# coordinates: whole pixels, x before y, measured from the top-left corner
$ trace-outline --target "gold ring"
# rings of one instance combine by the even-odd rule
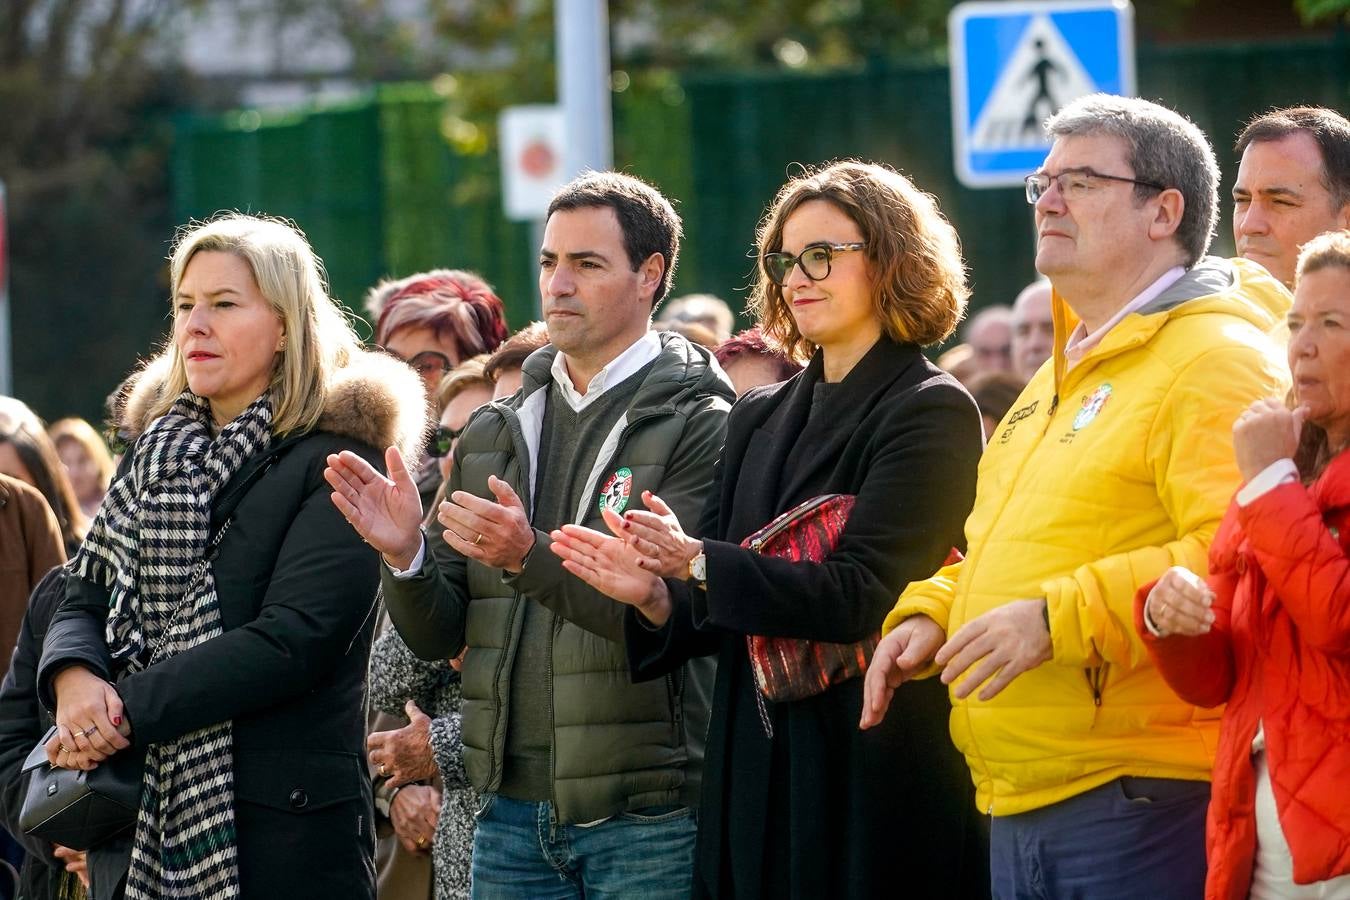
[[[481,543],[483,537],[483,533],[479,531],[473,545],[477,545]]]
[[[382,777],[387,777],[388,773],[385,764],[381,763],[378,766],[378,774]]]
[[[417,847],[425,847],[427,843],[427,839],[423,836],[419,836],[416,841]]]

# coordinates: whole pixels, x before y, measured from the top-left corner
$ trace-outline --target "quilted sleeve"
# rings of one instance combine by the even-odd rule
[[[1262,570],[1284,608],[1294,621],[1302,640],[1323,652],[1343,655],[1350,651],[1350,561],[1324,521],[1321,512],[1305,487],[1297,482],[1277,487],[1240,510],[1241,521]]]

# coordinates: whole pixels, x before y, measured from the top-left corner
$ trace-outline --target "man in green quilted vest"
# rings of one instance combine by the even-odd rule
[[[426,659],[451,658],[467,647],[463,668],[463,756],[470,781],[482,795],[472,872],[474,897],[608,896],[687,897],[690,889],[698,791],[712,677],[710,660],[695,660],[663,680],[632,684],[623,647],[622,608],[565,571],[548,547],[550,531],[569,521],[604,530],[601,509],[623,510],[639,503],[643,490],[659,493],[683,523],[698,521],[720,449],[733,389],[707,351],[674,334],[649,331],[652,311],[669,290],[678,255],[681,222],[666,198],[635,177],[592,172],[565,186],[550,205],[540,257],[540,292],[551,343],[525,360],[520,391],[475,413],[460,441],[437,527],[422,533],[417,493],[396,450],[388,453],[389,479],[348,453],[329,461],[335,502],[361,534],[384,555],[383,587],[392,621],[411,648]]]

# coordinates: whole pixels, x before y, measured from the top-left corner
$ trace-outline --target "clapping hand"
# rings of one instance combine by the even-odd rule
[[[496,498],[495,502],[461,490],[455,491],[448,500],[440,505],[437,516],[439,522],[445,527],[444,540],[460,554],[489,566],[517,574],[523,567],[523,561],[534,546],[535,536],[520,498],[505,480],[493,475],[488,477],[488,487]]]
[[[618,601],[635,607],[650,621],[659,626],[669,618],[671,605],[670,595],[665,582],[650,570],[656,564],[649,557],[643,565],[644,557],[624,541],[581,526],[568,524],[551,533],[551,551],[561,558],[565,569],[600,592]]]
[[[360,456],[350,451],[328,455],[324,478],[333,489],[332,502],[364,540],[381,553],[391,567],[402,570],[408,568],[421,548],[420,524],[422,516],[420,495],[397,447],[389,447],[384,454],[389,477],[383,475]]]
[[[630,510],[621,517],[606,507],[602,513],[606,524],[614,534],[622,539],[639,553],[639,565],[659,576],[682,579],[688,576],[688,564],[702,549],[701,541],[691,538],[684,532],[674,512],[656,495],[649,491],[643,491],[641,498],[650,511]]]

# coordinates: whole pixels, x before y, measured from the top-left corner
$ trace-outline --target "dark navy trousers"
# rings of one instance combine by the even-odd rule
[[[1125,776],[1051,806],[1020,814],[991,819],[991,877],[994,900],[1202,900],[1205,877],[1205,818],[1210,795],[1209,782]]]

